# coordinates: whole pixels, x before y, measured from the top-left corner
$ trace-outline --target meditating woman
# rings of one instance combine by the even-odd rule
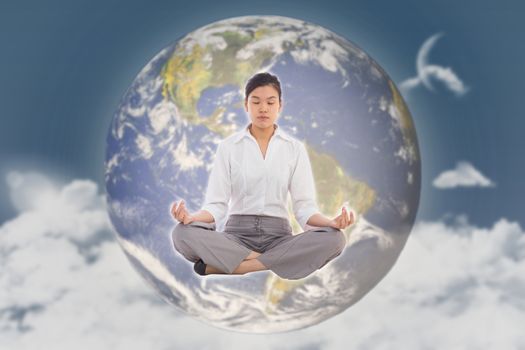
[[[175,249],[188,260],[194,262],[194,271],[201,275],[216,274],[241,274],[269,269],[282,278],[291,279],[304,278],[341,254],[347,242],[342,230],[354,223],[354,215],[343,206],[340,215],[331,219],[320,213],[316,201],[316,189],[310,162],[305,146],[302,142],[284,132],[276,122],[282,109],[281,85],[277,77],[269,73],[259,73],[250,78],[245,87],[244,105],[251,122],[242,129],[219,143],[208,183],[203,206],[199,212],[189,214],[183,200],[174,203],[171,209],[172,214],[179,222],[172,231],[172,238]],[[294,235],[288,219],[287,202],[288,191],[291,196],[294,215],[304,232]],[[223,232],[216,231],[216,225],[229,213]]]

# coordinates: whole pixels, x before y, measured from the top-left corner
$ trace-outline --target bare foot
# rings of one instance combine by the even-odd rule
[[[262,271],[260,270],[265,270],[269,269],[258,260],[256,259],[249,259],[251,260],[246,260],[242,261],[240,265],[233,271],[233,274],[244,274],[249,272]]]
[[[254,251],[249,252],[251,253],[243,260],[249,260],[254,259],[261,255],[262,254]]]
[[[257,252],[252,251],[231,274],[245,274],[243,273],[258,271],[268,269],[260,261],[255,259],[262,254]],[[208,264],[205,269],[205,275],[212,274],[227,274],[227,273],[215,267]]]

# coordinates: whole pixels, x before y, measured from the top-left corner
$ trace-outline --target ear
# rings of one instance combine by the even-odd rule
[[[248,107],[247,100],[245,100],[244,103],[244,107],[246,112],[248,112]]]

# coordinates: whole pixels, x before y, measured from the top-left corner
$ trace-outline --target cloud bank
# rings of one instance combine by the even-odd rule
[[[418,222],[397,263],[383,281],[359,302],[344,312],[316,326],[293,332],[273,335],[251,335],[224,331],[193,320],[160,299],[133,270],[116,242],[106,214],[103,195],[99,194],[96,184],[88,180],[76,180],[64,185],[57,185],[43,175],[12,172],[8,177],[12,200],[20,210],[18,216],[0,225],[0,349],[32,349],[36,347],[58,349],[144,349],[148,348],[165,349],[207,348],[220,349],[393,349],[453,349],[492,348],[516,349],[525,347],[525,342],[520,325],[525,324],[525,235],[520,225],[503,218],[486,228],[476,227],[461,216],[454,222]],[[32,205],[31,198],[41,198],[38,205]]]

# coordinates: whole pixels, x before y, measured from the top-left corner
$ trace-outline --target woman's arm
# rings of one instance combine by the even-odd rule
[[[195,213],[196,217],[195,221],[213,222],[218,223],[226,214],[228,209],[228,205],[231,195],[231,184],[228,157],[227,146],[222,142],[219,143],[215,157],[209,177],[208,184],[205,195],[204,204],[199,212]]]
[[[317,213],[311,216],[307,224],[313,226],[327,226],[339,229],[343,229],[355,223],[355,215],[353,210],[347,211],[346,207],[341,208],[341,214],[335,218],[331,219],[319,213]]]
[[[192,221],[198,221],[203,222],[210,223],[214,222],[214,218],[211,214],[211,213],[205,210],[201,210],[197,212],[192,214],[191,215]]]
[[[334,227],[335,225],[335,221],[325,216],[320,213],[315,213],[308,219],[307,224],[311,226],[327,226]]]
[[[301,226],[306,232],[307,228],[306,225],[319,227],[326,226],[343,229],[354,222],[354,216],[352,212],[349,217],[346,208],[342,207],[342,214],[333,219],[331,219],[323,215],[318,208],[316,201],[316,189],[311,164],[305,146],[301,142],[298,160],[291,179],[290,191],[292,199],[295,217]]]
[[[175,219],[176,219],[181,223],[185,224],[189,224],[194,221],[199,221],[208,223],[212,223],[214,220],[213,216],[208,211],[202,210],[192,214],[189,213],[185,207],[184,200],[181,200],[178,204],[175,202],[172,207],[171,212]]]
[[[316,202],[316,189],[312,170],[307,151],[303,143],[299,143],[299,146],[297,162],[293,171],[289,189],[291,196],[294,213],[296,219],[300,226],[306,231],[307,229],[306,225],[310,223],[311,218],[316,214],[321,215]],[[314,222],[319,220],[314,218]]]

